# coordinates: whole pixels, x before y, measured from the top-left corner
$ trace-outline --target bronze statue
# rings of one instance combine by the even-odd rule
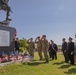
[[[8,7],[8,4],[9,0],[0,0],[0,10],[2,10],[6,11],[6,20],[9,19],[10,13],[11,12],[13,11],[11,9],[9,5]]]

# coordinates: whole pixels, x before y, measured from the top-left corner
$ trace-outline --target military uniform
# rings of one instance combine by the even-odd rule
[[[42,45],[41,40],[40,40],[36,42],[37,44],[38,55],[39,55],[41,61],[42,59]]]
[[[34,57],[34,52],[35,46],[34,42],[28,42],[29,46],[29,50],[28,51],[30,55],[30,56]]]
[[[43,40],[42,41],[42,49],[44,53],[44,56],[47,63],[48,61],[48,54],[47,53],[49,45],[47,40],[45,39]]]

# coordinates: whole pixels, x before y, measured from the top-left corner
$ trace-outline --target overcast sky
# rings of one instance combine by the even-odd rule
[[[74,36],[76,32],[76,0],[9,0],[9,5],[10,5],[13,12],[13,14],[12,12],[10,18],[12,18],[12,20],[10,24],[10,26],[15,27],[17,31],[17,37],[21,38],[23,37],[27,39],[31,37],[35,38],[34,39],[38,36],[42,36],[43,34],[47,35],[47,39],[50,40],[51,40],[51,39],[55,41],[55,43],[60,44],[62,43],[62,39],[63,37],[66,38],[67,42],[68,41],[68,37],[70,37],[74,38],[74,42],[75,41],[75,37]],[[6,15],[4,11],[0,11],[1,17],[0,16],[0,21],[4,20],[4,19]]]

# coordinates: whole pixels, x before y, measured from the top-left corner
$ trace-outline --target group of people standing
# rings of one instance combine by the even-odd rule
[[[35,44],[37,44],[37,48],[38,54],[40,59],[38,60],[43,60],[43,58],[42,51],[44,53],[45,61],[45,63],[49,63],[49,56],[53,61],[54,59],[57,60],[57,53],[58,49],[57,44],[55,44],[53,40],[49,40],[51,41],[49,43],[47,39],[46,40],[46,35],[41,36],[43,37],[38,36],[35,40],[34,42],[33,39],[33,38],[28,39],[27,42],[29,45],[28,51],[30,55],[30,56],[34,57]],[[73,40],[70,36],[68,40],[70,42],[66,42],[66,40],[64,37],[62,40],[63,44],[62,42],[62,50],[65,60],[65,61],[67,64],[70,60],[70,64],[74,64],[74,49],[75,45],[74,47],[74,42],[71,41]],[[15,45],[15,54],[17,52],[17,54],[19,54],[19,50],[20,44],[18,40],[20,39],[16,38]],[[49,55],[48,57],[48,53],[49,51]],[[18,51],[16,51],[16,50],[17,50]]]
[[[29,50],[28,51],[31,56],[34,57],[34,56],[35,42],[37,45],[38,54],[41,61],[43,58],[42,51],[44,53],[45,61],[45,63],[49,63],[48,51],[49,51],[50,59],[52,57],[53,60],[54,58],[57,59],[57,51],[58,49],[56,43],[55,45],[53,40],[51,40],[51,44],[50,45],[47,39],[46,40],[46,35],[41,36],[43,37],[38,36],[35,40],[35,41],[34,43],[33,38],[28,39],[28,41],[27,41],[29,45]]]
[[[70,64],[72,64],[73,66],[74,62],[74,42],[71,41],[73,40],[70,36],[68,40],[70,41],[67,43],[65,38],[62,39],[63,43],[62,44],[62,49],[65,60],[66,63],[67,61],[67,64],[70,60]]]

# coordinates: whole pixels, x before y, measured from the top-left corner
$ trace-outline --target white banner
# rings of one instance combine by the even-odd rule
[[[0,31],[0,46],[10,46],[10,32],[9,31],[1,30]]]

